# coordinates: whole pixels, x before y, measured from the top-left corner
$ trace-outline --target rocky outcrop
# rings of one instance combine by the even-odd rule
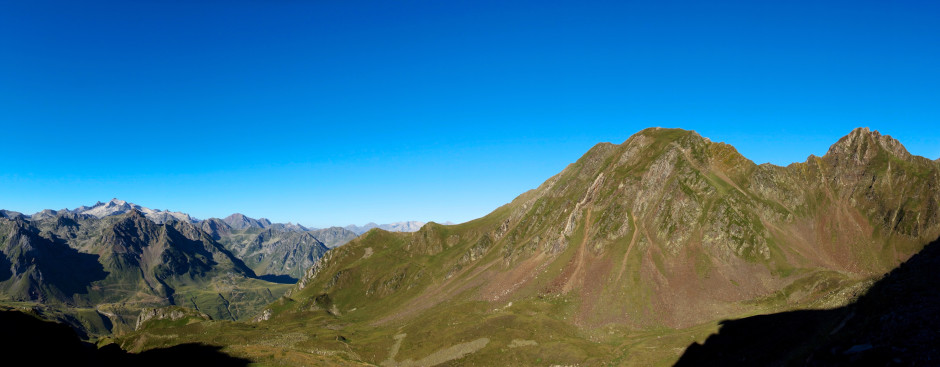
[[[210,316],[204,313],[188,308],[174,306],[153,308],[142,308],[136,321],[135,330],[139,330],[148,322],[152,320],[167,320],[176,321],[184,319],[188,319],[196,321],[203,321],[212,319]]]

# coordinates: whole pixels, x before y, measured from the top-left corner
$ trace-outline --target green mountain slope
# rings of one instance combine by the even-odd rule
[[[531,365],[560,364],[668,364],[677,360],[684,347],[716,330],[718,320],[789,309],[835,307],[849,303],[879,276],[895,267],[940,234],[940,167],[933,161],[910,155],[895,139],[859,128],[833,145],[827,154],[785,167],[753,164],[729,145],[710,141],[693,132],[674,129],[646,129],[619,145],[601,143],[559,174],[481,219],[449,227],[430,222],[416,233],[391,233],[374,229],[346,245],[328,252],[304,274],[296,288],[263,312],[260,324],[233,332],[249,343],[230,351],[247,357],[258,356],[251,345],[270,345],[269,333],[297,335],[295,339],[275,343],[280,351],[319,349],[380,365],[428,365],[460,359],[461,363]],[[141,348],[140,337],[180,331],[149,330],[129,337],[123,343]],[[231,337],[219,333],[207,338],[222,344]],[[189,333],[197,335],[209,326],[192,325]]]

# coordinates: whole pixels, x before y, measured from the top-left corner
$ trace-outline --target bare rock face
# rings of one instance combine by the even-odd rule
[[[211,317],[201,312],[188,308],[173,306],[167,306],[169,307],[151,308],[142,308],[136,322],[135,330],[139,330],[143,326],[149,321],[154,320],[166,320],[177,321],[186,318],[197,320],[211,320]]]
[[[253,322],[260,322],[270,320],[271,317],[273,313],[272,313],[271,309],[264,309],[259,315],[252,319]]]

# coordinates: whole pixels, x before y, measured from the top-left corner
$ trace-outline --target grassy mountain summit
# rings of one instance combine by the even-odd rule
[[[710,141],[689,130],[650,128],[637,133],[621,144],[600,143],[556,176],[482,218],[450,227],[430,222],[414,233],[394,233],[373,229],[344,246],[331,250],[308,270],[295,289],[265,310],[255,332],[240,329],[255,344],[271,345],[264,332],[297,333],[297,339],[275,343],[284,354],[315,347],[354,360],[385,365],[431,365],[459,358],[466,363],[555,364],[666,364],[674,362],[689,341],[700,341],[717,327],[717,320],[791,309],[842,306],[862,293],[874,279],[897,266],[940,234],[940,168],[934,161],[910,155],[897,140],[860,127],[835,143],[825,155],[785,167],[753,164],[729,145]],[[149,330],[125,339],[125,345],[139,345],[141,337],[171,331]],[[232,346],[231,353],[255,357],[256,349]],[[227,337],[218,333],[208,341],[226,344]],[[193,334],[208,326],[189,326]]]

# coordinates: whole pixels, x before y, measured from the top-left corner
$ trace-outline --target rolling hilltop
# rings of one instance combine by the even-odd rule
[[[361,361],[384,365],[431,365],[461,358],[460,363],[532,365],[559,364],[672,364],[691,342],[701,342],[718,327],[718,320],[797,309],[840,307],[853,301],[883,274],[898,266],[940,235],[940,163],[909,154],[898,141],[867,129],[856,129],[831,146],[826,155],[784,167],[754,164],[727,144],[712,142],[688,130],[649,128],[620,144],[600,143],[559,174],[483,218],[450,227],[430,222],[414,233],[393,233],[375,229],[328,253],[305,273],[295,288],[264,310],[252,327],[197,322],[182,329],[151,327],[122,339],[122,346],[145,349],[172,343],[140,344],[166,333],[189,335],[176,342],[196,341],[222,345],[232,354],[263,361],[269,353],[281,353],[297,364],[322,361],[325,354],[344,362]],[[230,345],[232,340],[249,340],[246,345]],[[293,336],[272,340],[270,334]],[[311,347],[324,353],[310,355]]]

